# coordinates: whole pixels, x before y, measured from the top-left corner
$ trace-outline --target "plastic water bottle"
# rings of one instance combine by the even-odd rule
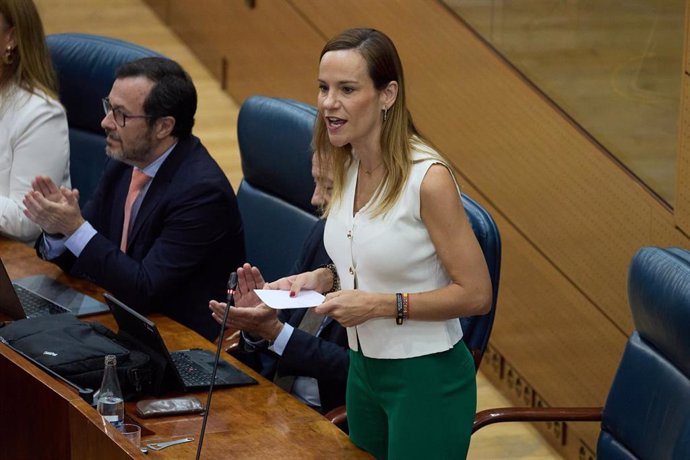
[[[124,402],[117,375],[116,364],[116,356],[108,354],[105,358],[105,370],[98,396],[97,409],[104,419],[109,422],[118,429],[122,429],[124,422]]]

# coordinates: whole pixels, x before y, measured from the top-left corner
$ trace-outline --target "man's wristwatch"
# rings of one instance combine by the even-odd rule
[[[260,337],[255,337],[248,333],[242,331],[241,333],[244,338],[244,346],[245,350],[250,352],[264,350],[270,346],[268,341]]]

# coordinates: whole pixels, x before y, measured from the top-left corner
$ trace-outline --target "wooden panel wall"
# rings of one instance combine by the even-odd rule
[[[317,94],[316,76],[319,52],[325,40],[289,2],[281,0],[257,1],[255,8],[249,8],[244,0],[205,0],[201,2],[194,0],[168,0],[168,24],[180,35],[238,103],[253,94],[280,97],[288,97],[312,102]]]
[[[167,22],[169,19],[168,14],[169,0],[146,0],[149,6],[162,20]]]
[[[686,235],[690,235],[690,26],[690,7],[686,7],[686,32],[682,87],[682,98],[680,118],[680,146],[677,164],[676,192],[675,196],[676,200],[676,222]]]
[[[519,404],[566,405],[602,405],[632,325],[626,294],[627,269],[632,255],[643,245],[690,247],[690,241],[675,225],[690,229],[690,129],[683,130],[675,213],[651,194],[555,106],[451,13],[436,1],[299,0],[257,0],[253,10],[242,0],[208,1],[203,9],[185,0],[167,0],[170,23],[181,36],[199,41],[191,47],[214,48],[198,52],[214,72],[227,61],[227,90],[239,104],[252,93],[291,98],[314,104],[318,52],[327,38],[348,27],[371,26],[383,30],[395,41],[405,66],[409,104],[419,128],[456,166],[466,191],[488,208],[499,224],[505,246],[498,309],[486,373]],[[575,424],[567,427],[550,425],[542,428],[569,459],[594,451],[599,426],[595,424]],[[685,97],[687,102],[690,82],[686,74]],[[683,116],[683,126],[690,125],[690,116]]]

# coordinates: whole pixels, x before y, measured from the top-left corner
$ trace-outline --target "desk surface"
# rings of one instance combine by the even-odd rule
[[[291,396],[224,352],[222,357],[256,379],[260,384],[244,387],[214,390],[210,414],[207,424],[201,458],[371,458],[350,442],[347,436],[319,414],[299,402]],[[128,447],[126,440],[101,420],[98,412],[80,399],[75,391],[46,374],[9,349],[0,346],[0,356],[22,368],[28,379],[35,379],[69,403],[70,426],[74,425],[73,418],[85,418],[92,426],[79,439],[95,437],[107,432],[112,443],[117,444],[124,457],[137,455],[136,451]],[[85,281],[68,277],[59,268],[37,258],[32,248],[0,238],[0,252],[11,278],[45,274],[97,298],[102,298],[100,289]],[[143,419],[136,418],[134,402],[127,402],[125,412],[152,434],[142,436],[142,445],[150,442],[188,436],[198,438],[203,418],[198,415]],[[151,315],[170,350],[197,347],[215,351],[215,346],[194,332],[162,315]],[[195,458],[197,446],[194,442],[174,446],[158,452],[149,450],[148,458]],[[114,321],[110,315],[98,315],[88,319],[95,319],[116,330]],[[197,393],[197,397],[205,404],[207,393]],[[73,458],[75,454],[76,446],[70,446]],[[80,451],[90,447],[81,446]]]

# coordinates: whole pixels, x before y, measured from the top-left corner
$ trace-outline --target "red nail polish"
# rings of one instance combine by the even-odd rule
[[[291,291],[289,295],[291,297],[295,297],[296,294],[294,294],[296,293]]]

